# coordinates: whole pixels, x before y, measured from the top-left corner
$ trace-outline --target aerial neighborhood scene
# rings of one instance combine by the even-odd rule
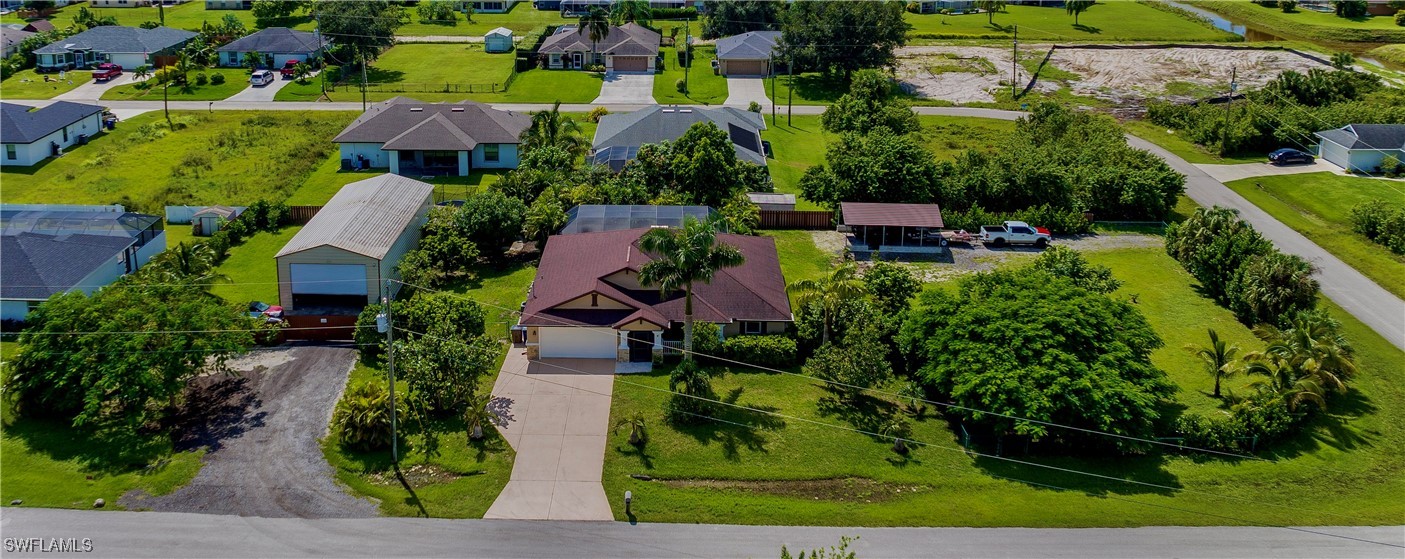
[[[1405,541],[1405,1],[1387,0],[0,0],[0,521],[4,555],[53,552],[114,557],[1345,557],[1402,557]]]

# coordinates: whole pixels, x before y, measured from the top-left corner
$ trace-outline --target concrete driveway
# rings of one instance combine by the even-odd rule
[[[250,85],[238,93],[226,99],[225,101],[248,102],[272,102],[277,92],[289,84],[295,81],[291,79],[283,79],[280,75],[275,81],[264,86],[257,87]],[[309,78],[316,77],[315,71]]]
[[[766,79],[758,77],[749,78],[727,78],[728,96],[724,105],[744,108],[748,107],[752,101],[761,105],[764,110],[769,110],[771,103],[766,94]]]
[[[100,83],[92,80],[80,85],[69,91],[55,96],[53,99],[73,101],[81,100],[96,101],[100,99],[103,93],[112,88],[135,83],[142,80],[136,80],[131,72],[124,72],[120,77]]]
[[[1270,176],[1299,174],[1319,172],[1340,172],[1341,168],[1320,158],[1314,160],[1313,164],[1300,164],[1280,166],[1271,165],[1267,163],[1253,163],[1226,165],[1210,164],[1201,164],[1195,165],[1219,182],[1224,182],[1264,176]]]
[[[597,104],[655,104],[652,94],[654,78],[654,74],[631,74],[609,73],[604,78],[600,94],[592,103]]]
[[[484,518],[511,519],[612,521],[613,516],[601,482],[613,383],[614,361],[598,359],[575,359],[528,361],[523,348],[515,347],[510,350],[493,390],[495,410],[506,425],[498,429],[517,453],[509,482],[487,512]]]

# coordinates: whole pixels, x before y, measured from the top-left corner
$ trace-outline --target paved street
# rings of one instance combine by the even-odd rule
[[[0,527],[7,538],[91,538],[93,550],[84,557],[166,557],[188,559],[240,556],[275,557],[518,557],[551,558],[611,557],[615,558],[776,557],[783,543],[793,552],[838,544],[840,536],[859,536],[851,547],[863,559],[906,558],[990,558],[1035,557],[1093,559],[1156,558],[1292,558],[1315,559],[1358,558],[1399,558],[1405,550],[1405,527],[1333,527],[1298,529],[1246,527],[1159,527],[1120,529],[831,528],[684,524],[624,523],[393,518],[306,520],[167,513],[3,508],[0,512]]]
[[[487,512],[485,518],[495,519],[611,521],[613,515],[601,484],[604,454],[608,433],[614,362],[609,360],[587,359],[528,361],[523,348],[512,347],[493,388],[494,409],[507,424],[499,429],[516,453],[510,481]],[[588,371],[596,374],[582,374],[575,371]]]

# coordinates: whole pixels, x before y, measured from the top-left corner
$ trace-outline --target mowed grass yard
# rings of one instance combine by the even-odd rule
[[[204,22],[219,23],[227,14],[236,17],[250,29],[254,29],[254,18],[251,10],[206,10],[203,2],[189,2],[164,8],[165,25],[169,27],[196,31],[200,30]],[[159,22],[161,13],[156,6],[123,8],[95,8],[84,3],[60,8],[48,19],[58,28],[64,28],[72,24],[79,7],[86,7],[96,17],[115,17],[118,25],[135,27],[146,22]],[[316,27],[310,16],[298,16],[280,24],[281,26],[310,31]],[[0,23],[25,23],[15,14],[11,13],[0,18]]]
[[[908,35],[912,43],[935,39],[1000,38],[1011,36],[1017,26],[1020,40],[1035,40],[1069,42],[1176,41],[1239,41],[1239,36],[1212,27],[1206,23],[1131,1],[1097,3],[1079,16],[1077,26],[1062,7],[1008,6],[993,16],[993,25],[985,13],[950,15],[905,13],[905,20],[911,26]]]
[[[776,124],[772,125],[769,113],[765,114],[767,129],[762,132],[763,139],[771,142],[775,158],[769,161],[770,172],[777,192],[799,194],[799,182],[809,167],[825,163],[827,146],[839,140],[838,135],[823,131],[820,116],[793,116],[788,126],[783,107],[778,109]],[[991,151],[1001,138],[1014,130],[1014,122],[992,119],[922,115],[918,117],[923,127],[920,134],[927,148],[940,159],[949,160],[968,149]],[[797,210],[823,209],[808,201],[801,199],[797,201]]]
[[[1405,207],[1405,183],[1378,179],[1342,176],[1331,173],[1306,174],[1260,177],[1230,182],[1226,185],[1293,229],[1306,236],[1395,295],[1405,298],[1405,256],[1394,254],[1384,246],[1370,241],[1353,231],[1349,212],[1357,205],[1375,199],[1384,200],[1396,207]]]
[[[1175,131],[1148,121],[1140,120],[1128,120],[1121,123],[1126,132],[1151,142],[1194,164],[1225,164],[1258,163],[1267,161],[1267,154],[1254,153],[1233,155],[1222,157],[1181,136]]]
[[[895,411],[895,404],[878,394],[859,408],[825,403],[832,396],[815,381],[801,376],[736,369],[718,373],[712,384],[723,400],[767,413],[724,408],[721,421],[677,430],[664,424],[662,409],[668,395],[667,371],[617,377],[611,422],[643,412],[651,437],[642,450],[628,445],[625,430],[609,436],[603,482],[618,521],[859,526],[1009,526],[1054,527],[1257,524],[1293,525],[1398,524],[1405,515],[1405,504],[1393,496],[1405,491],[1405,395],[1399,366],[1405,354],[1325,300],[1355,346],[1361,371],[1352,391],[1307,433],[1263,453],[1264,460],[1239,460],[1156,452],[1141,456],[1077,458],[1013,455],[1031,465],[963,453],[959,428],[928,413],[913,423],[914,450],[906,459],[890,451],[891,441],[854,432]],[[1114,296],[1138,295],[1138,304],[1167,345],[1152,357],[1182,387],[1177,399],[1192,410],[1209,411],[1214,405],[1203,393],[1211,383],[1181,346],[1204,341],[1204,327],[1212,326],[1247,349],[1257,349],[1252,335],[1225,310],[1200,297],[1179,265],[1155,247],[1089,253],[1090,260],[1109,266],[1127,285]],[[788,274],[815,265],[785,262],[804,251],[782,249],[782,265]],[[622,494],[633,491],[632,516],[625,516]],[[1127,481],[1101,479],[1038,465],[1092,473]],[[1227,384],[1239,391],[1247,379],[1236,378]],[[635,480],[630,474],[650,474],[654,481]],[[976,447],[991,454],[993,443]]]
[[[1305,9],[1300,5],[1293,13],[1284,13],[1278,6],[1262,6],[1247,2],[1235,2],[1220,0],[1189,0],[1189,4],[1223,14],[1240,22],[1247,22],[1251,25],[1275,33],[1293,37],[1331,43],[1354,42],[1385,43],[1405,41],[1405,28],[1396,25],[1392,16],[1371,16],[1355,18],[1341,18],[1330,12],[1326,13]]]
[[[715,58],[715,48],[695,47],[692,64],[689,68],[680,65],[677,50],[670,47],[661,48],[664,70],[654,77],[653,97],[658,104],[692,104],[719,105],[725,102],[729,91],[726,78],[713,73],[712,62]],[[677,82],[683,78],[686,72],[688,93],[678,92]]]
[[[228,278],[228,283],[219,283],[211,287],[210,292],[230,302],[243,305],[253,301],[260,301],[275,305],[279,303],[279,290],[275,256],[302,228],[302,226],[288,226],[276,232],[258,232],[246,239],[242,244],[230,248],[228,255],[218,267],[218,272]]]
[[[163,92],[163,88],[152,82],[152,86],[143,89],[134,84],[118,86],[103,92],[101,100],[137,100],[158,101],[163,99],[189,101],[212,101],[225,99],[249,87],[249,71],[241,68],[203,68],[188,73],[188,83],[184,86],[172,85],[168,92]],[[205,85],[197,85],[196,76],[203,72],[208,78],[217,75],[224,75],[225,83],[217,84],[208,81]]]
[[[211,204],[244,205],[262,199],[283,201],[303,186],[303,182],[327,157],[335,158],[336,146],[330,140],[356,116],[352,113],[311,111],[305,113],[234,111],[172,111],[177,130],[171,132],[161,112],[151,112],[119,123],[116,130],[96,136],[89,144],[31,167],[4,167],[0,172],[4,185],[4,202],[17,203],[123,204],[132,209],[160,214],[166,204]]]
[[[77,87],[91,81],[91,72],[83,71],[64,72],[63,79],[59,79],[59,74],[40,74],[31,69],[26,69],[15,73],[0,83],[0,96],[7,100],[14,99],[48,99],[72,90]],[[46,77],[54,81],[45,81]]]

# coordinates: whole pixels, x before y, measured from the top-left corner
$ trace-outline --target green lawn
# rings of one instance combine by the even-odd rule
[[[821,279],[829,274],[837,260],[837,255],[828,253],[815,246],[811,231],[781,230],[770,230],[760,233],[765,236],[774,238],[783,275],[787,283],[809,279]]]
[[[219,272],[228,278],[229,283],[215,285],[209,291],[232,303],[245,304],[252,301],[259,301],[278,305],[279,297],[277,269],[274,256],[303,227],[299,226],[288,226],[277,232],[258,232],[239,245],[231,248],[227,257],[218,267]]]
[[[392,87],[369,87],[365,99],[374,102],[402,96],[433,102],[470,100],[488,103],[550,103],[558,100],[564,103],[590,103],[598,96],[603,82],[601,74],[583,71],[534,69],[518,73],[506,92],[500,91],[507,75],[498,80],[499,93],[470,92],[461,84],[458,92],[446,91],[443,82],[436,85],[411,81],[404,77],[403,70],[392,70],[379,61],[371,66],[375,70],[368,73],[368,83],[375,82],[380,78],[404,80],[403,85]],[[277,101],[314,101],[322,97],[322,78],[313,78],[304,84],[294,83],[287,85],[275,95]],[[354,102],[362,99],[358,78],[346,85],[333,88],[327,92],[327,99],[337,102]],[[453,90],[453,83],[467,84],[462,80],[474,80],[476,91],[491,81],[453,73],[447,89]],[[507,57],[500,67],[495,65],[487,71],[494,77],[500,72],[510,72],[512,63],[511,54],[492,54],[485,57]],[[405,44],[396,47],[389,52],[410,47],[448,47],[452,49],[463,49],[462,45],[426,45]],[[462,68],[439,61],[444,67],[430,70],[434,72],[450,71],[462,72]],[[329,80],[336,72],[329,67]],[[390,91],[401,88],[407,91]]]
[[[1405,27],[1396,26],[1392,17],[1384,16],[1357,18],[1342,18],[1330,13],[1323,13],[1300,8],[1292,13],[1284,13],[1277,7],[1268,7],[1246,2],[1236,2],[1221,0],[1190,0],[1186,3],[1220,13],[1239,22],[1248,22],[1254,27],[1291,38],[1298,38],[1331,43],[1357,42],[1376,43],[1405,42]]]
[[[1379,61],[1392,65],[1397,69],[1405,69],[1405,44],[1393,44],[1378,47],[1369,51],[1367,55]]]
[[[1006,6],[1004,12],[996,13],[991,24],[987,14],[943,15],[905,13],[905,20],[911,25],[907,37],[918,42],[935,39],[996,39],[1010,37],[1017,26],[1020,40],[1031,40],[1068,42],[1177,41],[1240,41],[1236,35],[1215,29],[1205,23],[1135,2],[1134,1],[1099,2],[1078,17],[1078,25],[1074,25],[1074,18],[1061,8],[1030,6]]]
[[[819,116],[793,116],[789,126],[782,107],[773,126],[770,116],[766,114],[767,130],[762,132],[763,139],[771,142],[775,156],[769,163],[770,172],[778,192],[799,194],[799,182],[808,167],[825,163],[827,144],[838,140],[838,136],[822,130]],[[1002,137],[1014,130],[1014,122],[991,119],[921,115],[919,119],[923,127],[920,135],[926,145],[939,159],[951,160],[967,149],[991,151]],[[807,200],[797,200],[797,210],[822,209]]]
[[[423,36],[441,35],[446,36],[482,36],[488,31],[497,27],[506,27],[512,30],[518,38],[526,32],[538,27],[571,23],[575,23],[575,18],[563,18],[558,10],[535,10],[530,2],[519,2],[504,14],[474,13],[471,23],[465,20],[464,14],[457,12],[455,26],[439,23],[421,23],[413,8],[406,9],[410,14],[409,21],[396,30],[398,35]]]
[[[517,312],[527,295],[528,288],[534,279],[537,271],[534,263],[515,262],[511,264],[499,266],[485,264],[474,267],[472,277],[458,281],[450,285],[445,289],[470,297],[482,305],[487,317],[487,332],[495,336],[507,339],[508,327],[517,323]]]
[[[1371,242],[1353,231],[1349,216],[1351,208],[1360,203],[1376,199],[1385,200],[1397,207],[1405,207],[1405,183],[1367,178],[1341,176],[1329,172],[1246,179],[1225,184],[1285,224],[1306,236],[1389,291],[1400,297],[1405,297],[1405,257],[1391,252],[1384,246]]]
[[[188,73],[188,86],[172,86],[168,92],[163,92],[163,88],[152,83],[152,87],[142,89],[136,84],[123,85],[112,88],[104,92],[101,99],[106,100],[136,100],[159,101],[164,99],[186,101],[210,101],[223,100],[249,87],[249,71],[241,68],[206,68]],[[196,76],[201,72],[208,76],[223,75],[226,81],[221,84],[196,85]]]
[[[721,422],[678,430],[664,424],[661,411],[667,396],[667,371],[617,377],[611,421],[642,411],[650,428],[650,442],[640,451],[626,444],[627,432],[613,433],[607,443],[603,482],[618,521],[857,526],[1005,526],[1056,527],[1257,524],[1283,525],[1398,524],[1405,515],[1405,503],[1393,496],[1405,491],[1405,395],[1399,365],[1405,354],[1329,303],[1324,303],[1340,320],[1357,350],[1361,373],[1353,391],[1307,433],[1264,455],[1273,461],[1241,461],[1174,454],[1082,459],[1015,455],[1020,460],[1180,489],[1160,489],[965,454],[954,426],[929,414],[914,423],[914,439],[931,444],[903,459],[889,450],[890,442],[830,426],[855,427],[894,412],[892,403],[874,399],[860,408],[819,405],[829,394],[808,378],[736,369],[714,379],[714,388],[729,402],[782,414],[785,418],[727,408]],[[1116,250],[1089,255],[1129,284],[1118,296],[1139,292],[1138,303],[1168,346],[1153,357],[1161,367],[1183,367],[1187,362],[1179,346],[1205,335],[1198,330],[1212,324],[1241,344],[1253,342],[1227,311],[1196,295],[1180,266],[1156,248]],[[1208,383],[1197,367],[1170,372],[1183,389],[1177,397],[1193,409]],[[632,516],[625,516],[621,494],[633,491]],[[630,474],[650,474],[654,481],[635,480]],[[1240,390],[1244,379],[1234,379],[1228,385]]]
[[[58,74],[39,74],[30,68],[15,73],[0,83],[0,97],[7,99],[48,99],[71,90],[91,80],[91,73],[84,71],[65,72],[61,81]],[[46,77],[55,81],[45,81]]]
[[[200,469],[203,451],[173,453],[169,440],[163,437],[114,440],[79,433],[65,423],[48,420],[13,417],[11,404],[6,402],[0,414],[3,418],[3,430],[0,434],[0,498],[7,504],[14,500],[22,500],[25,507],[37,507],[91,509],[95,499],[104,498],[106,508],[122,509],[117,500],[128,491],[141,490],[153,495],[168,494],[193,479]],[[11,350],[11,342],[4,342],[7,350]]]
[[[254,17],[250,10],[206,10],[203,2],[189,2],[175,6],[164,7],[165,25],[169,27],[198,31],[204,22],[218,23],[227,15],[234,15],[250,29],[254,29]],[[97,17],[113,16],[119,25],[136,27],[147,21],[160,21],[160,13],[156,7],[110,8],[94,8],[85,4],[77,4],[72,6],[61,8],[49,19],[57,28],[63,28],[72,24],[80,6],[86,7]],[[281,26],[311,31],[315,26],[310,16],[294,18]],[[0,18],[0,23],[24,23],[14,14],[8,14]]]
[[[178,129],[171,133],[161,112],[151,112],[119,123],[115,131],[104,133],[62,157],[49,159],[32,167],[4,167],[0,172],[4,202],[17,203],[125,204],[129,209],[160,214],[166,204],[211,204],[246,205],[260,199],[284,200],[301,187],[304,179],[337,152],[330,139],[356,116],[352,113],[313,111],[304,113],[225,111],[171,112]]]
[[[1224,164],[1257,163],[1267,161],[1267,155],[1254,153],[1222,157],[1187,139],[1180,136],[1174,131],[1148,121],[1140,120],[1122,121],[1122,126],[1127,132],[1156,144],[1191,163],[1198,164]]]
[[[664,70],[655,76],[654,83],[653,97],[658,104],[723,104],[728,96],[728,88],[726,78],[715,74],[712,69],[711,62],[715,57],[715,48],[695,47],[693,65],[685,70],[688,76],[688,93],[679,93],[675,82],[684,78],[685,69],[679,63],[676,49],[669,47],[661,48],[664,60],[663,65]]]

